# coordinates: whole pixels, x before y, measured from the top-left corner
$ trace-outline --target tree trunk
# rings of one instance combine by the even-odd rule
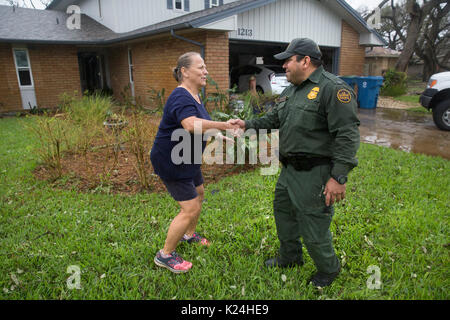
[[[407,11],[411,18],[411,20],[407,30],[407,36],[406,41],[404,47],[395,67],[396,70],[399,71],[406,72],[409,62],[414,52],[414,47],[417,40],[419,36],[421,24],[421,11],[419,6],[415,0],[408,0],[406,6],[407,4]]]
[[[434,72],[433,61],[426,55],[425,55],[423,60],[424,62],[423,66],[422,81],[426,82],[429,78],[429,77],[436,72]]]

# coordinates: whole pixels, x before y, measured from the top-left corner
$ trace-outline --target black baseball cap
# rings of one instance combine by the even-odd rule
[[[312,58],[318,59],[320,60],[322,56],[321,52],[317,44],[312,40],[308,38],[295,38],[291,42],[284,52],[274,55],[274,59],[275,58],[279,60],[284,60],[292,56],[297,55],[308,56]]]

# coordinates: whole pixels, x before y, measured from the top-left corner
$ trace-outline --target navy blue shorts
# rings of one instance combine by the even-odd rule
[[[172,181],[162,180],[171,196],[177,201],[186,201],[191,200],[197,197],[198,195],[196,188],[204,183],[203,177],[200,169],[197,174],[191,179],[176,180]]]

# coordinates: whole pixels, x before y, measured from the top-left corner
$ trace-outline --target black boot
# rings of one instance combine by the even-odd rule
[[[341,270],[341,266],[339,262],[339,268],[337,272],[333,273],[326,273],[318,271],[309,279],[308,283],[312,283],[314,287],[320,287],[322,288],[331,285],[332,283],[339,274]]]
[[[269,268],[273,267],[286,268],[293,267],[297,265],[299,266],[303,266],[304,262],[302,258],[293,261],[287,262],[284,260],[280,258],[282,257],[277,256],[277,257],[269,259],[265,261],[265,266]]]

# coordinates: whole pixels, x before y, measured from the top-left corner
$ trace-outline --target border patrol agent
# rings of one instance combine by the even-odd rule
[[[315,287],[322,287],[330,285],[339,273],[341,267],[332,245],[331,233],[329,229],[334,212],[333,203],[338,202],[345,198],[347,175],[357,164],[356,154],[359,147],[360,136],[358,127],[360,123],[357,114],[357,104],[353,90],[339,78],[325,71],[321,63],[321,53],[317,43],[304,37],[292,41],[285,51],[274,56],[277,60],[284,60],[283,67],[286,71],[287,80],[292,84],[283,91],[273,109],[261,118],[247,121],[237,119],[233,122],[244,129],[279,129],[280,141],[279,148],[280,160],[283,165],[275,190],[274,207],[275,219],[280,246],[279,256],[265,261],[266,267],[289,267],[303,264],[301,237],[318,271],[309,279]]]

